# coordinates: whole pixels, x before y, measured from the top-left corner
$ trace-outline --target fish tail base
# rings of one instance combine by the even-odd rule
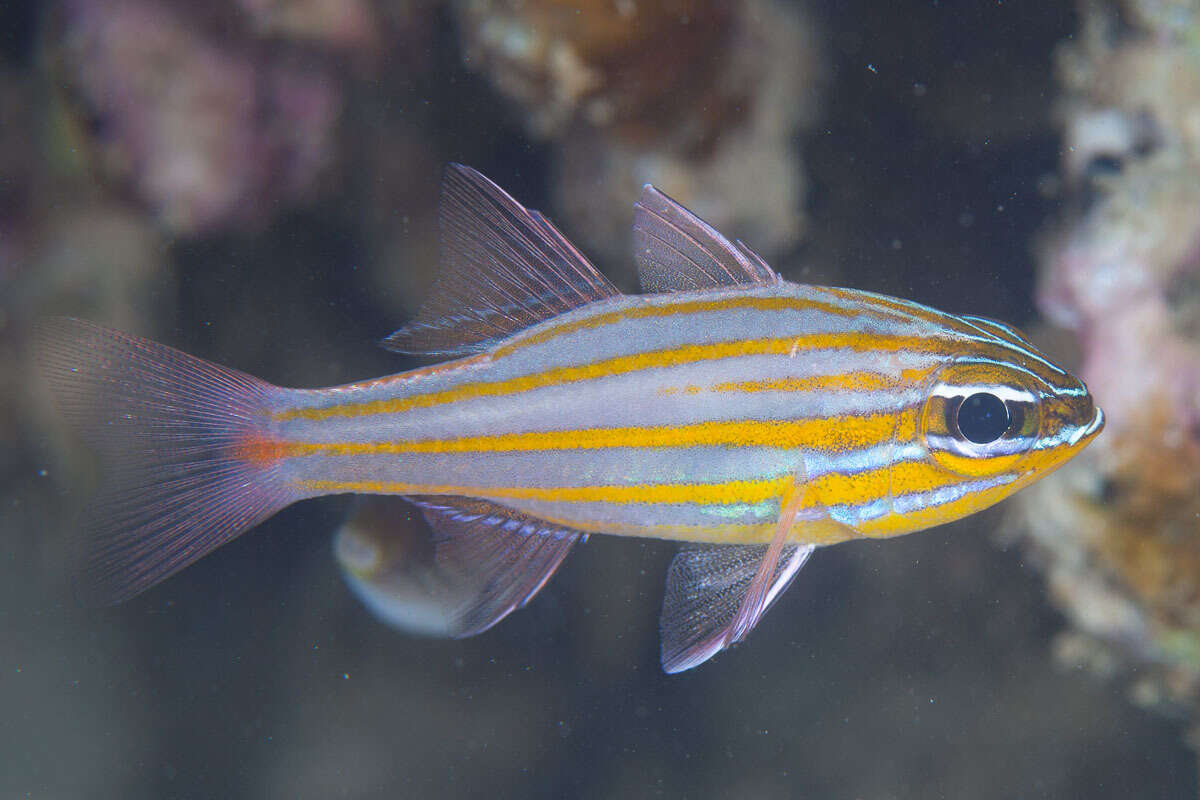
[[[119,602],[144,591],[302,497],[280,474],[278,459],[271,457],[268,408],[282,390],[255,378],[138,337],[81,320],[57,317],[38,324],[34,356],[62,414],[100,453],[103,472],[100,490],[86,511],[81,574],[75,585],[81,600],[93,605]]]

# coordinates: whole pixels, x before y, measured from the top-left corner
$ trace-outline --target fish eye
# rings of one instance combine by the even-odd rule
[[[1032,375],[1016,371],[998,371],[994,364],[951,363],[939,373],[937,382],[931,385],[917,424],[917,434],[923,441],[932,460],[948,471],[966,476],[992,475],[1011,469],[1037,447],[1043,419],[1042,401],[1046,394]]]
[[[1005,402],[995,395],[987,392],[978,392],[969,396],[962,402],[957,411],[956,420],[958,430],[965,439],[976,444],[988,444],[997,440],[1009,429],[1011,421],[1008,407]]]

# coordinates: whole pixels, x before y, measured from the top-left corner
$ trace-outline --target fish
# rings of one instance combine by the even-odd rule
[[[1084,383],[1042,353],[1017,328],[988,318],[944,313],[914,302],[858,290],[784,281],[749,245],[728,238],[648,183],[634,207],[633,245],[642,294],[622,294],[541,212],[527,209],[482,174],[458,163],[447,167],[440,200],[441,273],[415,319],[382,341],[389,350],[432,359],[426,367],[330,388],[288,389],[126,333],[70,317],[43,320],[36,331],[35,359],[62,414],[104,459],[106,480],[89,507],[79,594],[88,602],[116,603],[144,591],[294,502],[337,493],[404,497],[429,524],[438,579],[459,582],[441,631],[460,638],[486,631],[537,594],[576,545],[594,533],[681,541],[668,570],[660,623],[662,669],[687,671],[745,638],[819,546],[912,533],[974,514],[1058,468],[1100,434],[1105,420]]]
[[[401,498],[384,495],[362,495],[355,499],[351,512],[335,533],[332,546],[334,557],[350,590],[376,618],[391,627],[409,634],[431,637],[454,637],[458,631],[459,610],[474,601],[478,593],[487,589],[471,579],[480,575],[475,571],[464,573],[454,570],[451,562],[437,557],[429,526],[417,508]]]

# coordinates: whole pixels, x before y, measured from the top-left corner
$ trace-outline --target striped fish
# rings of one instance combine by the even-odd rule
[[[416,505],[434,530],[439,578],[455,586],[446,631],[459,637],[484,631],[536,594],[579,540],[592,532],[687,541],[670,568],[661,620],[663,668],[671,672],[688,669],[746,636],[818,545],[913,532],[975,513],[1056,468],[1094,438],[1104,423],[1085,386],[1042,354],[1016,329],[987,319],[950,315],[910,302],[860,291],[787,283],[742,242],[732,242],[650,185],[635,207],[635,254],[645,295],[622,295],[538,212],[526,209],[483,176],[457,164],[448,170],[442,196],[443,274],[419,318],[384,341],[392,350],[451,359],[427,368],[329,389],[285,389],[138,338],[77,320],[54,319],[40,326],[39,361],[61,409],[110,459],[109,484],[93,505],[85,591],[99,601],[119,601],[144,590],[297,500],[339,493],[399,495]]]

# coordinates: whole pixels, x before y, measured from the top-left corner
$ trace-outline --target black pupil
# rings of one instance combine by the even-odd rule
[[[1006,404],[994,394],[980,392],[967,397],[960,406],[957,419],[959,430],[966,439],[977,444],[987,444],[999,439],[1009,427],[1010,419]]]

